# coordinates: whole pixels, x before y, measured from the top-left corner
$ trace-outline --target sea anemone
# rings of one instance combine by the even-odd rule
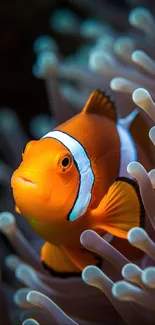
[[[53,277],[44,270],[40,262],[39,251],[43,241],[32,232],[25,219],[14,212],[14,204],[9,183],[12,172],[20,162],[20,156],[25,144],[29,139],[25,133],[15,112],[9,109],[5,109],[0,111],[1,141],[2,145],[0,149],[5,158],[5,163],[1,162],[0,182],[2,187],[1,211],[9,211],[0,213],[0,229],[4,237],[2,238],[4,243],[6,237],[12,248],[12,255],[8,253],[9,249],[1,250],[1,261],[6,255],[3,275],[5,282],[1,283],[2,290],[6,297],[6,301],[11,311],[12,324],[35,325],[57,324],[102,325],[124,324],[133,325],[155,324],[154,312],[155,286],[155,269],[154,264],[155,256],[154,231],[155,227],[154,212],[155,196],[154,192],[155,184],[155,169],[147,173],[143,166],[136,162],[132,162],[128,167],[128,173],[137,180],[147,215],[151,223],[153,231],[152,240],[144,229],[138,228],[131,229],[128,234],[128,240],[131,245],[140,249],[145,253],[141,261],[130,261],[105,240],[92,231],[86,230],[81,236],[80,240],[84,247],[100,255],[104,259],[102,269],[93,266],[89,266],[83,270],[81,278],[70,278],[66,279]],[[48,116],[39,115],[30,123],[30,132],[34,138],[38,138],[56,125],[64,121],[80,111],[92,90],[100,88],[112,95],[118,107],[119,118],[126,117],[128,113],[135,108],[135,104],[145,111],[144,116],[148,123],[150,142],[155,145],[155,127],[151,127],[155,121],[155,97],[154,84],[155,67],[153,46],[155,26],[154,18],[148,8],[140,7],[132,9],[129,15],[129,23],[138,30],[128,28],[126,11],[117,15],[113,14],[110,7],[99,1],[69,1],[87,11],[95,18],[81,20],[75,13],[69,10],[58,10],[52,14],[50,21],[51,28],[56,32],[76,38],[79,47],[75,53],[64,57],[59,51],[57,44],[50,36],[41,36],[34,43],[34,50],[37,56],[33,69],[33,75],[44,79],[52,115],[51,121]],[[11,305],[12,293],[14,294],[14,301]],[[155,161],[154,150],[151,157]],[[132,6],[133,1],[126,1]],[[125,25],[126,34],[122,31]],[[144,130],[138,130],[140,134]],[[19,307],[15,309],[15,304]]]

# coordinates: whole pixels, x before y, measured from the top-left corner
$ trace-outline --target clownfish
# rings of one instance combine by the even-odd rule
[[[127,238],[128,231],[133,227],[142,225],[144,216],[144,209],[141,199],[138,185],[127,172],[127,166],[130,162],[139,160],[146,168],[147,162],[143,152],[135,142],[128,129],[123,126],[117,119],[116,109],[110,98],[98,89],[91,94],[82,111],[44,136],[39,140],[29,141],[22,155],[23,160],[18,168],[13,174],[11,184],[17,211],[24,215],[35,232],[46,241],[41,250],[41,260],[45,267],[58,274],[78,273],[89,264],[98,265],[99,257],[83,248],[80,242],[80,234],[87,229],[92,229],[102,236],[107,233],[120,238]]]

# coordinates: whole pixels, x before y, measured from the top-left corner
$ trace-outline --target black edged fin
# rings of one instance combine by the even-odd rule
[[[62,278],[77,277],[81,277],[82,270],[81,272],[79,269],[79,272],[59,272],[54,270],[45,263],[46,262],[41,261],[41,263],[44,269],[48,271],[51,275],[58,278]],[[90,253],[95,256],[97,262],[96,265],[99,268],[101,268],[102,264],[102,260],[104,260],[99,256],[92,252]],[[85,250],[84,247],[83,249]]]
[[[43,261],[41,262],[45,270],[47,270],[52,276],[57,277],[63,278],[74,277],[79,277],[81,276],[81,272],[83,271],[75,272],[58,272],[54,270],[50,267],[44,262]]]
[[[114,103],[111,101],[109,96],[108,96],[103,92],[98,89],[97,89],[90,95],[83,109],[83,113],[90,114],[95,114],[107,117],[108,119],[112,120],[116,123],[117,122],[117,118],[116,109]]]
[[[137,196],[139,200],[140,210],[140,227],[144,229],[145,227],[145,211],[144,207],[140,193],[139,185],[138,184],[136,180],[126,177],[118,177],[114,180],[116,181],[120,181],[125,182],[131,185],[132,185],[132,186],[136,192]]]

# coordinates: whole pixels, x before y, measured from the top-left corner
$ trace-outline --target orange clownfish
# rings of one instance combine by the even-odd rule
[[[15,201],[18,211],[25,216],[36,233],[46,241],[41,250],[41,260],[44,265],[58,274],[71,272],[78,273],[86,266],[90,264],[97,265],[99,261],[98,257],[83,248],[80,243],[80,234],[87,229],[92,229],[102,236],[107,233],[122,238],[127,238],[127,233],[132,227],[141,225],[144,210],[139,193],[138,185],[130,177],[126,170],[128,163],[135,160],[145,160],[134,141],[129,132],[117,119],[116,111],[113,103],[101,91],[96,90],[90,96],[82,112],[54,129],[39,140],[31,141],[27,144],[23,156],[23,160],[18,168],[13,174],[11,182]],[[147,162],[142,161],[146,167]]]

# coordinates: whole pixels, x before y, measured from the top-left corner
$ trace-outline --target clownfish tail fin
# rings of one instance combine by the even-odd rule
[[[117,118],[116,109],[113,101],[111,101],[110,97],[103,92],[97,89],[90,95],[84,107],[82,112],[85,113],[90,114],[95,114],[99,115],[104,116],[112,120],[116,123],[117,122]]]

